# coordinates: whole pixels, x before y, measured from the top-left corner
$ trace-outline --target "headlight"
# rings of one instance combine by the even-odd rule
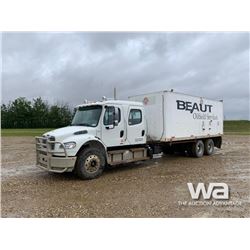
[[[74,142],[66,142],[68,143],[64,143],[65,148],[68,149],[72,149],[76,147],[76,143]]]

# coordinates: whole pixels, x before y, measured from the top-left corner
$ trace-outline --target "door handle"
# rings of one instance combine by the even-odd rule
[[[145,134],[145,130],[142,130],[142,136],[146,135]]]
[[[124,130],[121,130],[120,133],[120,137],[121,139],[124,135]]]

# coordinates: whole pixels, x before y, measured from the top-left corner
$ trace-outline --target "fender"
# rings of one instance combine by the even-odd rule
[[[107,149],[106,147],[100,139],[96,137],[95,137],[90,140],[89,140],[82,145],[78,151],[76,155],[78,155],[82,149],[83,150],[85,148],[90,147],[97,148],[101,150],[104,154],[107,160],[108,158]]]
[[[85,147],[94,146],[98,147],[104,151],[105,152],[105,156],[107,156],[107,152],[106,147],[100,139],[93,135],[89,134],[83,134],[85,135],[79,134],[81,135],[75,135],[68,137],[63,140],[63,144],[64,143],[72,141],[76,142],[76,147],[73,149],[67,150],[68,155],[71,156],[77,156],[80,151]]]

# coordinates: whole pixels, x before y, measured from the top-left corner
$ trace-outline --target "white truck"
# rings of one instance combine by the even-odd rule
[[[101,175],[105,167],[118,164],[145,160],[153,158],[154,154],[178,152],[182,152],[190,156],[197,157],[201,157],[205,154],[210,156],[214,151],[214,147],[221,148],[223,131],[223,102],[177,93],[170,91],[159,92],[129,97],[129,101],[111,100],[103,99],[102,101],[94,102],[87,102],[78,106],[71,125],[63,128],[56,129],[46,133],[41,137],[36,137],[37,166],[45,170],[58,173],[74,171],[81,179],[92,179]]]

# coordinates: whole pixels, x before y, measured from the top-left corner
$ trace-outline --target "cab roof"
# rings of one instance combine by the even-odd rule
[[[76,106],[76,108],[80,107],[96,105],[103,105],[101,106],[108,105],[119,105],[130,106],[128,105],[141,106],[142,108],[143,104],[142,102],[131,101],[117,100],[106,100],[104,101],[90,102],[81,104]]]

